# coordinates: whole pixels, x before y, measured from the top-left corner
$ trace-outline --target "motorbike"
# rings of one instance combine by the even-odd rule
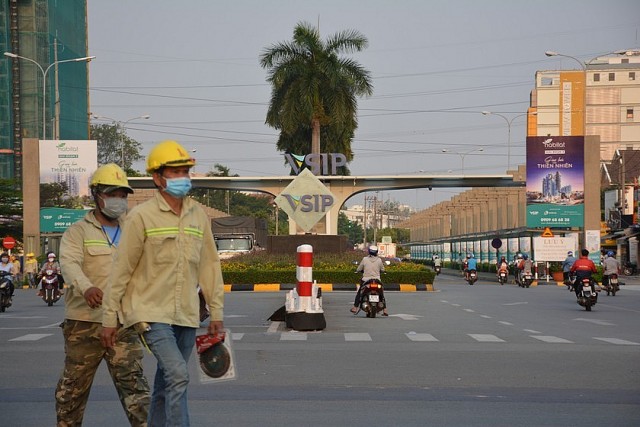
[[[472,269],[473,270],[469,270],[468,274],[467,281],[469,285],[473,285],[477,280],[478,279],[477,272],[476,270]]]
[[[619,290],[619,284],[618,275],[616,274],[611,274],[610,276],[609,274],[608,282],[605,288],[608,297],[610,294],[614,297]]]
[[[592,307],[597,303],[597,293],[592,286],[591,279],[589,278],[584,278],[579,280],[573,285],[579,287],[580,290],[577,301],[579,305],[585,307],[585,311],[591,311]]]
[[[10,287],[11,274],[5,271],[0,271],[0,312],[5,312],[6,308],[10,307],[12,305],[11,298],[11,285]]]
[[[504,285],[508,280],[508,272],[505,270],[500,270],[498,273],[498,278],[500,285]]]
[[[386,307],[386,301],[382,298],[383,286],[380,280],[376,279],[371,279],[360,286],[363,286],[360,305],[360,309],[365,312],[367,318],[375,318],[378,313],[383,311]]]
[[[518,285],[524,288],[529,288],[533,281],[533,277],[532,273],[528,272],[521,272],[521,277]]]
[[[637,270],[637,264],[628,262],[626,262],[623,267],[622,269],[622,273],[627,276],[630,276],[636,274]]]
[[[49,306],[51,306],[60,299],[61,295],[60,296],[58,276],[55,270],[49,269],[45,271],[45,274],[42,279],[43,287],[43,293],[42,297],[44,302]]]
[[[435,265],[434,270],[437,276],[438,275],[439,275],[441,271],[441,266],[436,266]]]

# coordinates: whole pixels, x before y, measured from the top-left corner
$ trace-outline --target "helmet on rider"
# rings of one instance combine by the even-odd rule
[[[474,258],[474,254],[470,254],[469,257],[470,258]]]
[[[49,252],[47,255],[47,259],[51,262],[53,262],[56,258],[56,254],[53,252]]]
[[[523,257],[523,259],[527,260],[528,259],[528,255],[526,254],[524,254]]]
[[[517,259],[523,259],[523,254],[519,253],[517,256]]]
[[[368,251],[369,255],[373,256],[377,256],[378,252],[378,247],[374,245],[370,246],[369,245]]]
[[[613,251],[608,251],[607,254],[608,257],[613,257],[614,255]]]
[[[467,254],[466,257],[467,259],[471,258],[471,254]]]
[[[90,187],[93,194],[98,193],[108,193],[117,189],[122,188],[129,194],[133,193],[133,189],[129,185],[126,173],[117,165],[113,163],[109,163],[98,168],[94,173],[90,181]]]
[[[185,148],[177,142],[172,140],[166,140],[158,144],[152,149],[147,158],[147,164],[146,171],[149,173],[154,173],[164,167],[175,167],[184,166],[193,167],[195,164],[195,159],[191,157]]]
[[[573,252],[572,251],[568,251],[567,254],[569,256],[573,256]]]

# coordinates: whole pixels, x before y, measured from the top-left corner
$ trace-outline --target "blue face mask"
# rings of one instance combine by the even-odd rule
[[[163,190],[170,195],[176,198],[184,198],[192,187],[190,178],[186,177],[181,177],[179,178],[170,178],[166,179],[166,188]]]

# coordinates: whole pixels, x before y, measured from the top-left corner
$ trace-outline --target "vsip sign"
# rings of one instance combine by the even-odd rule
[[[334,196],[309,169],[303,169],[299,174],[274,200],[278,207],[281,209],[291,218],[307,233],[313,226],[320,221],[333,206],[335,202]]]

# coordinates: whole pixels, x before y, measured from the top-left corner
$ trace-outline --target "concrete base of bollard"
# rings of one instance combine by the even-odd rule
[[[301,331],[322,330],[326,328],[326,321],[323,313],[292,312],[292,313],[287,312],[285,316],[286,324],[287,327],[297,331]]]

